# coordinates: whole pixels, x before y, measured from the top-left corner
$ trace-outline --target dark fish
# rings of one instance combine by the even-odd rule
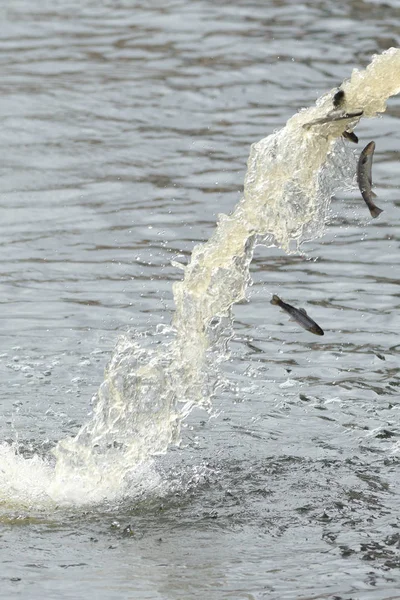
[[[323,336],[325,332],[319,327],[317,323],[310,318],[307,313],[304,309],[298,309],[286,303],[280,299],[277,295],[273,295],[271,300],[271,304],[277,305],[288,313],[292,318],[294,320],[305,329],[316,335]]]
[[[345,93],[344,91],[339,89],[334,95],[332,100],[334,108],[338,108],[342,106],[344,104],[345,98]]]
[[[303,128],[307,129],[315,125],[319,125],[339,121],[352,119],[363,115],[363,110],[359,110],[351,113],[344,113],[341,111],[334,110],[330,112],[326,117],[319,118],[312,121],[308,123],[303,124]]]
[[[362,151],[358,162],[357,171],[357,180],[362,196],[370,211],[371,216],[374,218],[378,217],[383,211],[383,210],[376,206],[373,200],[377,195],[372,190],[372,173],[371,175],[373,156],[375,148],[375,144],[372,140]]]
[[[342,135],[345,138],[357,144],[359,140],[355,133],[352,131],[344,131]]]

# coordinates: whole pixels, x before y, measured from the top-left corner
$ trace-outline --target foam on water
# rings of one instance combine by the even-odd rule
[[[74,438],[61,440],[53,451],[55,459],[24,458],[15,454],[12,446],[0,446],[0,501],[7,504],[83,504],[137,494],[144,488],[153,488],[161,485],[151,465],[151,458],[166,451],[170,444],[179,442],[181,422],[195,405],[210,408],[213,392],[218,382],[217,365],[226,355],[227,326],[233,304],[244,299],[250,278],[249,267],[256,244],[278,245],[286,251],[296,251],[302,242],[323,235],[330,199],[337,189],[352,185],[356,164],[353,148],[342,141],[341,135],[349,123],[338,121],[305,129],[303,125],[328,113],[332,108],[334,89],[320,98],[314,107],[302,110],[291,118],[285,128],[252,145],[245,182],[244,196],[230,216],[220,215],[216,229],[209,241],[194,248],[190,263],[184,269],[184,279],[173,286],[176,309],[173,321],[174,338],[157,349],[142,348],[137,341],[125,336],[119,340],[99,389],[92,416]],[[361,109],[368,118],[385,111],[387,98],[400,92],[400,50],[393,48],[374,58],[365,71],[354,70],[352,76],[341,85],[346,94],[345,109],[349,112]]]

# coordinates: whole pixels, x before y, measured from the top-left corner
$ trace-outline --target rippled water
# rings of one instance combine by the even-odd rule
[[[118,336],[130,327],[139,342],[155,348],[167,343],[160,324],[170,324],[172,314],[172,284],[183,277],[170,260],[186,263],[194,245],[211,237],[219,212],[229,213],[240,198],[251,144],[282,127],[290,116],[351,75],[352,68],[368,65],[372,54],[399,45],[400,5],[396,2],[285,3],[239,2],[110,3],[76,2],[29,3],[23,0],[2,3],[1,58],[2,234],[1,239],[3,324],[0,340],[2,440],[17,443],[22,457],[13,460],[15,494],[37,484],[35,466],[59,440],[76,433],[87,420],[90,399],[96,391]],[[374,184],[384,213],[374,222],[354,187],[334,198],[325,236],[302,247],[307,256],[289,255],[276,248],[257,247],[250,270],[254,282],[248,293],[249,302],[235,307],[230,359],[223,367],[228,383],[217,390],[212,413],[193,411],[183,430],[182,445],[157,459],[154,470],[137,473],[137,496],[88,508],[53,508],[2,501],[0,521],[0,572],[4,597],[43,598],[232,599],[291,598],[382,599],[400,597],[399,443],[399,146],[400,97],[390,99],[384,118],[360,122],[357,154],[368,141],[375,140]],[[268,303],[272,292],[307,310],[325,330],[325,338],[313,338]],[[1,454],[0,470],[8,470],[7,454]]]

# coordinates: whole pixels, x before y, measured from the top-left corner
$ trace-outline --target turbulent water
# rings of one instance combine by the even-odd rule
[[[18,593],[20,562],[13,557],[13,530],[22,524],[41,537],[60,531],[61,537],[78,536],[77,544],[57,539],[51,546],[51,568],[86,570],[95,560],[94,545],[119,552],[109,572],[82,582],[78,592],[101,593],[105,581],[111,582],[105,597],[170,598],[265,598],[352,597],[395,598],[398,577],[397,456],[398,331],[391,307],[397,291],[395,237],[384,219],[390,208],[368,227],[379,234],[362,248],[369,213],[355,191],[356,151],[341,135],[350,124],[369,140],[364,119],[385,113],[387,99],[400,92],[400,50],[393,48],[375,56],[364,70],[343,63],[336,71],[335,87],[344,76],[345,111],[363,110],[363,119],[304,127],[332,110],[333,80],[323,79],[315,107],[295,110],[308,102],[289,82],[291,65],[266,84],[268,91],[281,84],[294,104],[288,124],[251,146],[242,195],[234,210],[230,186],[215,228],[202,228],[201,214],[231,157],[226,148],[229,138],[240,141],[250,113],[241,120],[234,115],[240,85],[217,117],[226,142],[195,148],[199,169],[185,179],[185,170],[194,160],[185,147],[163,173],[163,157],[180,126],[179,112],[171,112],[177,90],[184,89],[193,114],[207,112],[173,64],[176,50],[156,38],[172,25],[174,42],[188,43],[182,21],[136,6],[138,19],[129,25],[140,40],[132,51],[128,33],[115,39],[109,55],[107,38],[119,23],[99,10],[96,42],[89,42],[90,2],[80,21],[72,17],[64,32],[87,41],[71,45],[73,60],[60,46],[53,60],[41,44],[40,30],[25,40],[33,62],[22,91],[14,91],[22,112],[31,77],[56,76],[65,58],[65,79],[55,97],[46,98],[46,111],[51,107],[51,127],[40,125],[48,119],[38,95],[16,151],[9,140],[13,127],[21,128],[10,105],[2,142],[8,149],[4,182],[11,250],[18,264],[29,264],[29,285],[6,270],[15,317],[4,328],[5,341],[23,319],[50,319],[60,299],[78,308],[67,315],[75,324],[65,332],[86,331],[85,350],[77,351],[71,334],[53,342],[49,354],[39,336],[28,352],[16,342],[1,355],[9,376],[6,392],[13,406],[4,410],[4,441],[0,448],[0,477],[5,575],[10,594]],[[103,71],[104,63],[114,58],[137,61],[149,51],[149,71],[162,67],[163,76],[152,92],[152,108],[129,112],[129,93],[140,93],[140,75],[120,93],[119,84],[130,79],[123,69],[103,82],[114,110],[95,95],[70,118],[68,81],[80,70],[80,61],[94,61],[97,68],[85,74],[88,87]],[[119,338],[87,417],[85,408],[110,349],[92,333],[97,327],[87,308],[101,307],[104,323],[113,305],[121,309],[118,319],[124,329],[129,306],[134,309],[132,327]],[[268,294],[283,286],[284,299],[315,304],[310,310],[327,332],[324,342],[308,338],[268,304]],[[130,181],[130,121],[135,117],[135,132],[146,131],[150,143],[137,158],[134,180]],[[86,183],[88,165],[93,165],[107,139],[112,145],[117,167],[112,174],[95,167]],[[52,575],[56,583],[46,583],[52,597],[77,597],[76,580]],[[13,289],[21,287],[27,301],[40,289],[41,302],[20,314]],[[331,198],[355,192],[356,202],[332,217]],[[128,565],[132,542],[136,547],[134,592],[118,565]],[[46,167],[40,175],[40,154],[31,158],[29,145],[43,135]],[[2,42],[11,53],[23,22],[14,20],[9,12],[10,37]],[[30,573],[46,562],[36,557],[25,565],[31,584],[43,598],[41,586]],[[184,180],[200,211],[194,218],[190,199],[180,196],[178,182]],[[206,85],[212,55],[194,60]],[[225,76],[221,70],[221,82],[202,101],[212,111]],[[26,68],[17,61],[5,70],[8,85]],[[54,384],[53,372],[60,368],[70,383],[63,391]],[[126,217],[132,204],[148,219],[148,226]],[[108,230],[107,222],[113,212],[109,196],[118,203],[121,218]],[[247,139],[257,139],[264,119],[257,113]],[[28,401],[19,401],[20,376],[33,391]],[[122,302],[107,292],[111,281],[122,282]],[[288,115],[268,109],[270,122],[281,126]],[[257,19],[243,6],[231,23]],[[377,157],[378,181],[394,171]],[[21,156],[26,160],[18,186],[12,172]],[[223,20],[213,33],[217,49],[225,38]],[[65,248],[75,248],[86,260],[65,260]],[[193,18],[205,37],[211,24],[194,13]],[[188,126],[188,136],[204,139],[207,131]],[[165,107],[165,123],[154,121],[158,106]],[[73,162],[73,146],[83,149],[80,165]],[[325,248],[304,244],[326,235]],[[67,143],[69,134],[74,143],[64,153],[51,149]],[[194,556],[186,562],[187,581],[179,567],[183,556]],[[186,241],[174,224],[178,215],[185,228]],[[41,265],[48,262],[55,271],[49,280]],[[367,296],[370,277],[376,284],[376,296]],[[386,140],[386,154],[392,159],[396,147]],[[163,278],[173,292],[174,306],[168,300]],[[159,190],[153,209],[145,204]],[[65,549],[66,559],[58,558],[56,547]],[[160,316],[154,308],[160,299],[164,306]],[[160,256],[168,243],[171,249],[160,263]],[[113,128],[119,128],[120,140],[113,139]],[[108,331],[108,345],[117,336]],[[160,82],[170,76],[169,89]],[[392,276],[379,271],[383,263]],[[379,579],[389,592],[379,591]],[[304,63],[303,77],[311,76]],[[379,198],[391,193],[388,185]]]
[[[305,124],[330,112],[334,90],[318,100],[315,108],[302,111],[290,119],[285,128],[254,145],[249,160],[243,199],[230,216],[220,215],[217,228],[210,241],[195,248],[189,264],[184,268],[184,281],[174,284],[175,315],[174,320],[174,339],[156,350],[143,348],[126,336],[119,341],[95,400],[94,414],[74,438],[60,441],[54,451],[56,461],[54,478],[51,466],[34,456],[27,469],[23,458],[17,457],[18,467],[7,465],[14,477],[17,469],[19,480],[17,495],[13,498],[14,486],[5,476],[2,483],[3,493],[9,501],[50,498],[57,502],[87,503],[134,492],[138,481],[135,471],[139,465],[155,455],[166,451],[170,443],[179,441],[181,421],[195,405],[209,407],[215,375],[209,356],[214,360],[221,336],[226,335],[224,317],[230,317],[232,304],[245,300],[250,277],[249,268],[255,245],[263,240],[288,250],[293,242],[299,249],[301,243],[322,234],[331,197],[346,184],[350,186],[355,169],[353,153],[339,139],[350,123],[339,121],[304,129]],[[347,113],[362,110],[366,118],[385,111],[387,98],[400,92],[400,50],[393,48],[376,58],[364,72],[356,70],[344,86]],[[32,486],[32,472],[38,469],[40,483]],[[9,447],[5,446],[5,457],[10,461]],[[359,122],[357,118],[349,122],[354,126]],[[139,479],[143,479],[143,470],[139,469]]]

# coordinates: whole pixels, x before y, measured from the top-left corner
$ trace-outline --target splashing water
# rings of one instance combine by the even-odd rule
[[[151,456],[165,452],[170,444],[179,442],[181,423],[195,405],[210,409],[212,396],[218,381],[218,364],[226,355],[226,317],[230,318],[232,305],[244,299],[250,278],[249,267],[256,244],[278,245],[286,251],[297,251],[302,242],[322,236],[331,197],[338,189],[352,185],[356,164],[353,150],[339,138],[350,122],[338,121],[305,129],[303,125],[328,113],[332,108],[333,90],[319,99],[315,107],[301,110],[289,120],[285,128],[252,145],[245,182],[244,196],[230,216],[220,215],[216,229],[209,241],[194,248],[190,264],[184,268],[184,279],[173,287],[176,309],[173,321],[174,338],[155,350],[143,347],[128,337],[122,337],[118,342],[98,392],[92,417],[73,438],[61,440],[53,451],[56,461],[55,466],[38,457],[27,459],[16,455],[9,445],[0,446],[0,500],[9,503],[51,502],[73,504],[99,502],[160,484],[151,466]],[[366,118],[385,111],[387,98],[400,92],[400,50],[392,48],[375,58],[365,71],[354,70],[351,78],[343,83],[347,112],[363,109]],[[355,118],[350,124],[354,126],[359,119]]]

